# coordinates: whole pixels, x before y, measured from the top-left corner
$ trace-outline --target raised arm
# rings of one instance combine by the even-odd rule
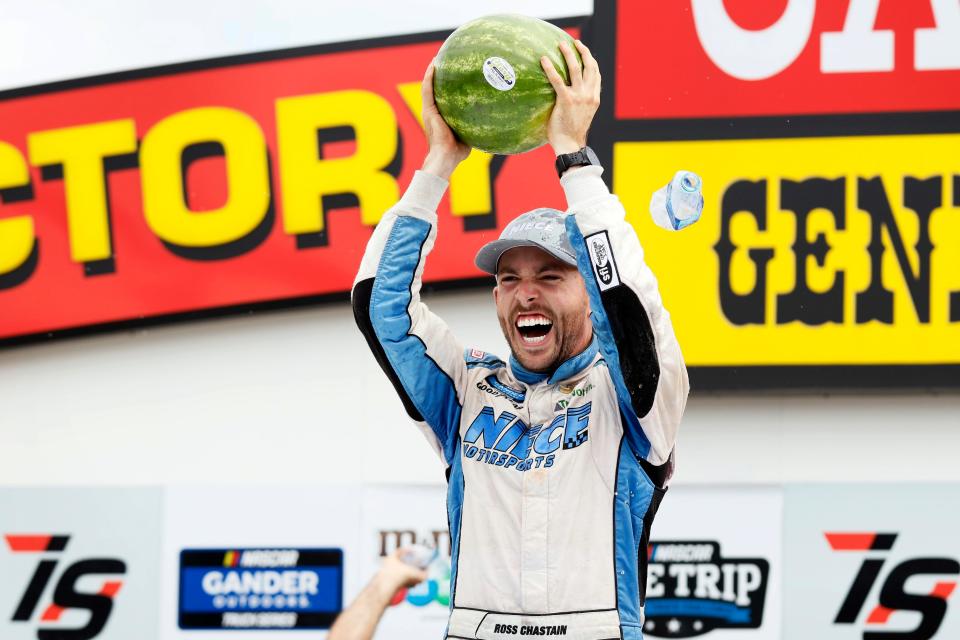
[[[594,331],[616,388],[624,420],[627,440],[635,455],[653,465],[663,465],[670,461],[679,424],[684,410],[689,389],[686,367],[667,311],[663,305],[655,276],[645,262],[641,245],[634,229],[625,219],[625,212],[618,198],[610,193],[601,178],[602,168],[596,166],[572,167],[561,178],[571,215],[567,220],[567,228],[590,299]],[[599,67],[587,48],[578,41],[577,46],[584,62],[580,73],[570,47],[561,46],[571,71],[571,85],[567,87],[546,58],[542,64],[558,95],[557,105],[550,124],[550,142],[557,154],[571,153],[585,146],[588,128],[599,104],[600,92]],[[671,471],[668,464],[659,475],[662,482],[668,479]]]
[[[370,640],[373,636],[380,619],[392,600],[400,589],[415,586],[427,578],[427,571],[405,564],[400,558],[402,550],[399,549],[384,559],[378,572],[357,597],[337,618],[327,637],[327,640]]]
[[[434,103],[432,87],[433,65],[429,66],[423,80],[424,123],[429,145],[427,158],[399,202],[383,216],[368,244],[351,294],[355,318],[378,362],[391,380],[411,418],[418,422],[428,439],[448,465],[451,461],[462,400],[466,368],[462,349],[445,324],[420,301],[421,280],[426,258],[436,239],[437,207],[447,187],[450,174],[469,153],[469,147],[457,141],[439,114]]]

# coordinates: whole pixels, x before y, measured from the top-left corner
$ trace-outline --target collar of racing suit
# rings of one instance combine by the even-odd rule
[[[587,348],[578,354],[573,356],[565,361],[551,373],[547,372],[537,372],[531,371],[522,366],[518,360],[511,354],[509,359],[511,372],[518,380],[526,384],[536,384],[545,380],[550,384],[554,384],[576,375],[591,364],[599,350],[596,336],[594,336]]]

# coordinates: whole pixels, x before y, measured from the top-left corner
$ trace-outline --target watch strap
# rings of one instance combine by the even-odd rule
[[[558,155],[556,159],[555,164],[558,176],[562,176],[565,171],[571,167],[589,165],[593,164],[587,152],[587,146],[577,151],[572,153]]]

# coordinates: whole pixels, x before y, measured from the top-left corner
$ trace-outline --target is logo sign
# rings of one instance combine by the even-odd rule
[[[898,638],[924,640],[934,637],[946,615],[948,600],[957,586],[957,580],[937,580],[931,591],[925,594],[908,593],[905,588],[907,581],[916,576],[957,576],[960,572],[960,563],[957,559],[940,557],[907,558],[889,571],[881,584],[878,603],[871,609],[865,623],[877,629],[863,631],[863,640],[887,640]],[[834,624],[855,624],[887,559],[878,554],[864,559],[834,619]],[[898,536],[896,533],[856,532],[835,532],[824,534],[832,550],[838,552],[890,552]],[[920,623],[912,630],[895,631],[885,627],[893,614],[898,611],[916,612],[920,614]]]
[[[54,583],[51,602],[45,606],[40,614],[36,637],[40,640],[86,640],[97,637],[103,631],[112,611],[115,597],[124,583],[118,580],[104,580],[98,592],[92,593],[77,590],[76,585],[83,577],[91,575],[122,575],[126,573],[126,565],[122,560],[107,558],[90,558],[76,561],[65,568]],[[61,558],[56,555],[64,552],[70,539],[70,535],[36,534],[4,534],[9,552],[20,554],[40,553],[45,554],[38,563],[13,613],[11,621],[17,623],[30,623],[34,619],[48,586],[51,582]],[[57,623],[68,609],[89,610],[89,618],[83,627],[65,628]]]
[[[759,558],[723,558],[717,541],[666,541],[651,543],[648,548],[648,577],[644,632],[648,636],[679,638],[697,636],[716,629],[757,628],[761,626],[769,572],[769,561]]]

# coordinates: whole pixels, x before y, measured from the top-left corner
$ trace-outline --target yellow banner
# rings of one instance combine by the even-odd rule
[[[960,134],[858,137],[672,142],[621,142],[614,145],[614,185],[645,248],[647,260],[656,273],[689,366],[785,365],[960,364]],[[677,169],[693,170],[703,178],[705,206],[699,223],[675,234],[653,224],[648,211],[651,194],[671,180]]]

